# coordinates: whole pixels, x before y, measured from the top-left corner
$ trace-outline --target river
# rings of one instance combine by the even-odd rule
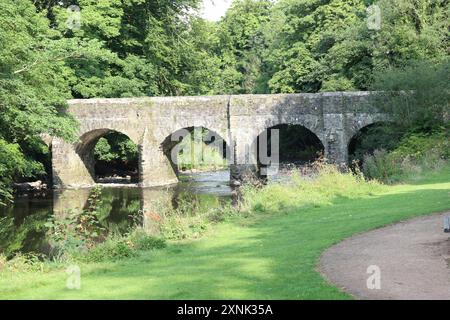
[[[128,231],[132,225],[138,221],[143,221],[143,212],[150,211],[157,205],[176,207],[181,203],[186,203],[209,207],[223,205],[224,202],[231,201],[231,188],[229,184],[229,171],[218,171],[188,174],[181,174],[179,183],[174,185],[155,188],[141,188],[134,186],[119,186],[112,184],[103,186],[100,198],[101,202],[97,211],[102,225],[109,231],[116,232],[122,234]],[[12,252],[45,252],[47,227],[46,229],[45,224],[52,215],[57,217],[66,214],[72,210],[78,210],[86,207],[88,198],[92,190],[87,188],[83,189],[49,190],[39,193],[16,194],[13,205],[6,207],[0,207],[0,251],[8,255]]]

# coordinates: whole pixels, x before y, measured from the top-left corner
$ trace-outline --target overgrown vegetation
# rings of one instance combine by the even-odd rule
[[[301,175],[300,171],[293,170],[287,183],[271,183],[267,186],[257,185],[247,185],[242,188],[241,193],[242,202],[235,206],[229,201],[213,198],[214,203],[200,201],[192,195],[187,194],[179,199],[175,208],[171,204],[154,202],[151,209],[143,213],[145,221],[139,221],[122,234],[107,229],[100,223],[101,211],[101,187],[94,188],[89,197],[86,208],[80,211],[69,211],[63,216],[52,216],[45,225],[51,250],[48,255],[49,260],[60,262],[76,261],[85,262],[97,262],[107,260],[114,260],[135,257],[141,250],[160,249],[165,247],[165,240],[175,240],[194,239],[203,236],[214,224],[238,217],[255,217],[262,213],[275,214],[301,208],[312,208],[329,204],[332,199],[342,196],[354,198],[382,191],[384,187],[375,181],[366,181],[361,173],[341,173],[336,167],[317,161],[312,170],[314,177]],[[17,252],[9,258],[16,261],[23,260],[25,256]],[[34,254],[30,253],[31,258],[34,262]]]
[[[170,206],[165,203],[154,203],[154,209],[150,212],[146,212],[149,223],[152,227],[151,230],[146,230],[161,235],[164,239],[172,240],[193,239],[201,237],[208,229],[211,225],[225,220],[234,216],[240,215],[240,213],[236,208],[232,206],[231,202],[223,199],[215,198],[201,200],[193,195],[186,194],[184,197],[179,198],[175,207]]]
[[[362,170],[367,178],[372,179],[377,179],[388,183],[399,182],[412,179],[419,179],[424,173],[429,173],[430,170],[438,170],[446,166],[449,162],[450,148],[450,133],[448,125],[447,127],[439,127],[429,133],[413,133],[406,135],[399,143],[395,149],[389,152],[383,149],[377,149],[371,154],[364,155],[363,165]]]
[[[449,60],[438,63],[434,63],[422,61],[412,61],[405,66],[379,72],[374,75],[375,82],[373,88],[379,92],[373,96],[372,102],[380,106],[389,116],[389,121],[383,125],[373,126],[367,129],[358,139],[352,159],[359,162],[366,177],[387,182],[397,182],[419,174],[425,170],[442,167],[449,159],[450,124],[449,113],[450,109]]]
[[[360,172],[354,173],[350,171],[346,173],[340,172],[335,166],[326,164],[322,162],[315,162],[313,169],[315,173],[313,177],[302,177],[299,171],[293,170],[289,182],[281,184],[270,184],[260,190],[249,186],[245,187],[243,191],[243,209],[252,213],[282,213],[289,212],[295,209],[304,209],[318,207],[330,204],[332,200],[338,197],[355,198],[380,192],[385,188],[381,184],[374,180],[366,181]]]
[[[448,92],[448,22],[449,2],[444,0],[350,0],[280,0],[275,3],[268,0],[235,0],[225,16],[218,23],[202,20],[196,12],[201,0],[177,0],[173,1],[135,0],[94,1],[90,0],[38,0],[1,1],[0,59],[0,204],[11,201],[11,182],[25,179],[42,178],[50,173],[48,148],[40,139],[44,134],[59,136],[71,141],[76,125],[64,112],[67,98],[115,97],[244,93],[310,92],[345,90],[396,89],[415,90],[416,94],[404,101],[401,97],[388,105],[392,112],[406,115],[404,124],[410,126],[413,116],[433,125],[436,118],[429,116],[437,111],[435,93]],[[370,4],[377,4],[381,10],[381,28],[368,28],[366,8]],[[78,5],[81,9],[81,24],[74,29],[67,9],[68,5]],[[122,144],[117,137],[101,144],[106,155]],[[386,70],[402,70],[390,79]],[[401,69],[414,62],[416,69]],[[381,81],[379,75],[387,75]]]
[[[144,231],[140,220],[131,225],[125,232],[120,233],[115,230],[107,228],[102,222],[102,206],[101,187],[97,187],[92,190],[84,210],[65,211],[62,215],[51,215],[46,222],[39,227],[41,233],[44,229],[47,235],[45,239],[46,243],[44,247],[49,248],[46,253],[39,251],[43,245],[42,240],[28,253],[20,252],[21,247],[8,246],[8,250],[3,252],[1,258],[5,266],[12,270],[27,270],[37,265],[47,264],[52,261],[62,263],[73,261],[95,262],[107,260],[116,260],[134,256],[144,250],[159,249],[165,247],[165,240],[158,236],[151,235]],[[8,225],[2,226],[2,230],[6,232],[10,229]]]
[[[339,172],[335,167],[318,161],[313,167],[314,177],[301,175],[299,171],[293,171],[287,185],[276,183],[265,186],[246,185],[241,191],[243,201],[233,208],[231,202],[214,198],[215,203],[201,202],[189,194],[179,199],[175,208],[167,203],[154,202],[151,211],[144,212],[144,222],[138,221],[122,234],[106,229],[101,222],[101,187],[94,188],[88,198],[86,209],[66,212],[64,216],[51,216],[46,224],[49,245],[51,249],[48,254],[48,259],[59,262],[75,261],[94,262],[127,258],[136,256],[139,251],[164,248],[166,240],[178,240],[199,238],[204,235],[212,225],[239,216],[249,217],[263,213],[280,213],[293,208],[305,208],[323,205],[337,196],[356,197],[382,190],[382,186],[375,182],[366,182],[361,174]],[[27,256],[16,252],[8,258],[20,262]],[[33,263],[35,256],[29,253]]]
[[[204,170],[217,170],[225,168],[228,166],[226,156],[226,150],[224,150],[223,145],[219,145],[214,139],[212,142],[208,135],[209,134],[208,130],[201,128],[196,128],[188,135],[183,138],[181,142],[176,146],[179,151],[177,157],[177,168],[182,171],[195,169]]]
[[[12,268],[4,260],[0,261],[5,276],[0,278],[0,286],[6,289],[0,293],[2,298],[48,298],[52,299],[73,298],[81,299],[85,298],[196,299],[346,299],[351,298],[328,283],[317,273],[316,262],[323,250],[349,236],[407,218],[448,209],[448,195],[450,171],[448,166],[437,172],[428,174],[426,179],[413,184],[385,186],[375,182],[365,182],[360,175],[338,172],[333,167],[323,166],[321,171],[317,173],[317,180],[303,179],[294,175],[289,185],[271,184],[258,191],[251,189],[246,190],[248,196],[240,214],[212,228],[210,234],[195,242],[182,242],[170,243],[166,249],[132,255],[122,242],[116,250],[106,244],[108,255],[114,250],[114,259],[125,256],[121,261],[105,260],[95,254],[91,261],[103,261],[98,263],[80,262],[82,270],[82,290],[68,290],[64,288],[67,276],[63,268],[50,268],[46,265],[38,272],[39,262],[26,272],[11,272]],[[300,197],[298,191],[305,193],[305,197]]]
[[[392,67],[387,70],[380,71],[374,74],[374,83],[371,89],[382,92],[374,95],[373,102],[389,114],[396,130],[403,133],[414,132],[421,132],[428,133],[437,128],[446,125],[450,122],[449,114],[450,110],[450,61],[448,58],[442,61],[424,60],[413,60],[405,63],[405,66],[394,68]]]

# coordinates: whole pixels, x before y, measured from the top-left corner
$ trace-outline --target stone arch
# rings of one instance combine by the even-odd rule
[[[288,161],[287,157],[283,157],[283,150],[279,150],[277,147],[273,148],[270,143],[270,129],[278,129],[282,131],[277,133],[281,136],[279,136],[279,149],[284,148],[282,135],[288,133],[290,131],[303,136],[298,136],[299,139],[293,141],[291,147],[294,148],[295,144],[302,145],[306,147],[312,147],[318,150],[310,152],[319,152],[324,155],[325,151],[325,145],[320,134],[316,134],[317,130],[310,130],[313,126],[306,124],[302,121],[291,121],[287,122],[277,121],[271,121],[273,122],[268,122],[269,126],[259,132],[253,143],[252,148],[253,152],[257,152],[256,158],[259,175],[263,176],[267,175],[267,170],[262,170],[263,168],[268,166],[268,163],[263,163],[261,158],[267,152],[268,158],[265,159],[277,166],[283,162]],[[310,162],[319,156],[319,154],[312,159],[301,159],[301,154],[298,152],[299,159],[296,161],[303,162]],[[265,149],[261,150],[261,147],[264,147],[265,142],[263,141],[266,137],[269,141],[267,142],[272,150]],[[275,151],[275,155],[271,153]]]
[[[179,128],[175,130],[171,133],[166,136],[160,144],[160,148],[163,152],[166,158],[169,162],[175,175],[178,176],[178,169],[173,153],[174,147],[179,144],[184,137],[191,133],[195,130],[208,130],[208,134],[205,138],[204,142],[207,144],[219,149],[219,151],[223,158],[227,160],[230,165],[232,158],[232,150],[229,145],[227,137],[225,137],[217,131],[201,125],[199,126],[190,126]]]
[[[138,146],[138,150],[140,149],[138,141],[136,137],[132,137],[124,132],[125,130],[119,130],[107,128],[100,128],[98,129],[94,129],[87,131],[80,135],[79,139],[75,146],[75,151],[79,157],[86,167],[87,171],[94,182],[96,181],[95,166],[95,160],[93,150],[99,139],[110,133],[114,132],[122,134],[126,136],[133,142]],[[139,172],[139,165],[138,170]]]
[[[362,125],[358,126],[358,130],[354,131],[352,135],[349,136],[347,141],[346,146],[348,152],[350,165],[353,163],[351,163],[354,159],[355,155],[360,143],[361,143],[361,139],[365,136],[370,129],[373,128],[381,127],[390,123],[390,121],[385,119],[381,119],[373,121],[368,121]],[[362,160],[360,160],[358,164],[362,164]]]
[[[263,126],[259,126],[258,131],[259,136],[263,131],[276,126],[286,125],[299,126],[303,127],[308,130],[316,136],[317,136],[320,141],[324,145],[325,136],[323,128],[323,124],[321,122],[321,117],[313,115],[305,114],[307,115],[298,116],[280,115],[276,117],[273,117],[266,119]]]
[[[386,125],[393,122],[392,121],[392,120],[388,118],[385,114],[380,114],[378,115],[365,117],[361,119],[355,119],[353,125],[349,128],[348,133],[349,131],[348,137],[346,143],[347,148],[348,148],[351,141],[357,135],[362,131],[373,126],[382,125]]]
[[[355,115],[351,118],[350,124],[348,124],[347,135],[348,136],[347,143],[347,148],[350,140],[362,130],[365,128],[375,124],[386,123],[392,122],[386,114],[375,113],[373,114],[361,114]]]

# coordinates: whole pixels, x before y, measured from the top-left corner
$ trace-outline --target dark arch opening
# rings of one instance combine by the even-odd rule
[[[139,156],[139,147],[126,135],[117,131],[108,129],[99,129],[84,134],[81,138],[81,142],[77,148],[78,153],[82,159],[93,179],[97,183],[137,183],[139,179],[139,168],[138,164]]]
[[[15,182],[27,182],[39,180],[48,186],[52,184],[52,148],[51,141],[46,142],[44,137],[39,136],[34,136],[29,139],[26,144],[21,144],[20,148],[23,153],[28,164],[27,165],[28,170],[13,178]]]
[[[274,147],[273,152],[278,152],[279,164],[281,168],[297,167],[307,165],[319,159],[324,153],[324,147],[320,139],[312,131],[301,125],[280,124],[266,129],[257,137],[257,155],[258,166],[260,169],[268,166],[261,158],[261,153],[264,154],[264,144],[266,143],[264,138],[267,134],[267,156],[272,157],[272,136],[275,134],[273,130],[278,130],[279,140],[279,148]]]
[[[230,151],[226,142],[219,134],[214,131],[204,127],[195,127],[193,126],[180,129],[174,132],[163,141],[162,146],[163,151],[169,160],[174,171],[178,176],[180,172],[196,170],[207,171],[225,170],[229,168],[229,163]]]
[[[400,133],[392,127],[392,124],[388,122],[375,122],[360,129],[350,140],[348,145],[349,159],[349,163],[353,168],[355,165],[362,166],[364,161],[364,156],[371,155],[375,152],[373,151],[382,149],[388,151],[394,149],[400,138]]]

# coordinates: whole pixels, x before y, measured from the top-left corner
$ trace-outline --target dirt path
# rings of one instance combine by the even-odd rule
[[[443,217],[447,214],[440,214],[413,219],[352,237],[330,248],[321,257],[319,268],[326,279],[358,299],[450,299],[450,235],[443,232]],[[378,266],[380,271],[380,289],[367,289],[367,279],[372,275],[367,272],[367,268],[372,265]]]

